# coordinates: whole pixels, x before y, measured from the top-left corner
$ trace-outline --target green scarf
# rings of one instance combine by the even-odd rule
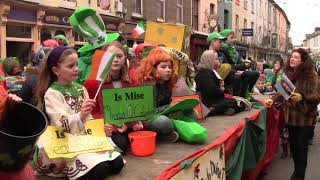
[[[224,42],[221,43],[222,48],[226,49],[228,52],[228,53],[230,56],[233,62],[233,64],[237,64],[237,53],[236,49],[233,45],[229,45],[229,46]]]

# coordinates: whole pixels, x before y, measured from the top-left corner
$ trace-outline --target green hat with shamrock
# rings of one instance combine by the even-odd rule
[[[101,17],[98,12],[97,13],[95,9],[81,7],[76,9],[74,13],[70,16],[69,20],[75,31],[87,41],[87,43],[77,51],[79,52],[83,52],[92,50],[100,47],[110,42],[115,40],[119,37],[119,33],[106,33],[106,30],[105,25]]]
[[[207,42],[209,42],[215,39],[217,39],[221,40],[225,38],[219,33],[217,32],[212,32],[212,33],[208,35],[207,40]]]

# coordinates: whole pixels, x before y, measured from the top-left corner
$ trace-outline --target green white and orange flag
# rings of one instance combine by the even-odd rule
[[[108,53],[104,51],[100,50],[96,50],[93,56],[92,61],[91,69],[90,74],[88,79],[96,80],[100,81],[100,84],[96,93],[94,97],[94,100],[96,100],[97,96],[99,93],[103,83],[104,83],[105,77],[106,77],[111,66],[112,62],[115,57],[115,54],[113,53]]]
[[[132,34],[133,38],[136,38],[134,39],[139,38],[137,37],[145,32],[145,25],[143,21],[139,21],[134,29],[132,30]]]
[[[109,70],[115,55],[114,53],[108,53],[104,51],[100,50],[96,50],[93,56],[92,61],[91,69],[90,74],[88,79],[103,81]]]

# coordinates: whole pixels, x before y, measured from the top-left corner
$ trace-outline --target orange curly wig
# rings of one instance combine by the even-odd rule
[[[162,62],[171,62],[172,72],[170,79],[165,83],[170,87],[173,88],[176,82],[176,78],[173,60],[171,56],[161,48],[159,47],[155,47],[157,48],[152,49],[146,58],[142,59],[141,62],[140,66],[136,69],[136,77],[139,84],[143,84],[145,82],[150,81],[156,83],[159,79],[160,77],[156,70],[157,65],[158,65]]]

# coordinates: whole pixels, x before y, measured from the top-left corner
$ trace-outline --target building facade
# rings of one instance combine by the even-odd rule
[[[118,0],[93,0],[89,1],[85,0],[26,0],[13,1],[5,0],[0,2],[0,13],[1,17],[0,24],[0,39],[1,45],[0,52],[1,58],[13,56],[18,57],[22,64],[24,65],[30,62],[31,57],[31,53],[37,51],[43,41],[49,39],[53,36],[59,34],[65,35],[71,46],[80,46],[84,44],[84,40],[75,33],[69,23],[69,17],[77,7],[91,7],[97,9],[106,25],[107,32],[118,32],[121,20],[121,16],[117,12]]]
[[[307,34],[306,37],[303,42],[303,48],[304,48],[308,49],[312,58],[320,58],[320,27],[316,27],[313,33],[311,34]]]
[[[77,7],[91,7],[97,9],[105,23],[108,32],[119,32],[121,35],[121,40],[130,47],[136,43],[144,42],[144,35],[139,36],[136,40],[132,36],[132,30],[139,21],[149,21],[164,22],[186,26],[191,32],[189,42],[190,59],[197,64],[200,59],[202,52],[207,49],[209,45],[206,41],[207,35],[212,32],[229,28],[234,30],[238,41],[236,47],[240,58],[245,57],[251,57],[255,60],[262,59],[272,61],[275,55],[281,54],[285,54],[288,48],[288,33],[290,28],[290,24],[284,11],[272,0],[18,0],[14,1],[8,0],[1,0],[0,5],[0,57],[14,56],[19,57],[25,65],[30,59],[32,51],[37,51],[43,41],[57,34],[62,34],[66,36],[71,46],[80,46],[84,44],[84,40],[75,33],[69,23],[69,17]],[[252,31],[252,35],[245,34],[244,31],[248,29]]]
[[[240,58],[245,58],[250,57],[254,60],[261,60],[272,61],[276,55],[281,55],[285,56],[288,45],[288,34],[290,26],[290,23],[284,11],[272,0],[235,0],[233,1],[225,0],[219,3],[220,7],[217,9],[221,9],[219,16],[224,18],[228,17],[229,11],[224,9],[228,5],[231,9],[231,27],[235,32],[237,40],[236,47]],[[227,24],[225,20],[220,22],[220,27],[225,27]]]
[[[208,35],[212,32],[217,31],[219,31],[219,24],[218,5],[218,1],[216,0],[193,0],[192,3],[192,33],[190,41],[190,58],[196,65],[200,60],[200,58],[203,52],[209,48],[209,45],[206,40]]]
[[[288,50],[290,23],[284,11],[272,0],[220,0],[216,1],[200,0],[192,0],[192,28],[194,33],[191,37],[191,46],[190,50],[191,54],[191,58],[194,62],[198,62],[202,53],[209,46],[205,39],[208,34],[215,31],[220,31],[227,28],[234,30],[237,38],[236,48],[239,55],[239,59],[250,57],[254,60],[268,61],[271,62],[276,56],[281,55],[285,58]],[[206,23],[204,20],[203,15],[209,13],[213,12],[214,20],[217,20],[217,24],[214,29],[207,25],[215,24],[215,21]],[[217,3],[217,11],[214,11],[214,8]],[[249,31],[250,33],[245,33]]]
[[[175,1],[169,0],[122,0],[123,6],[124,17],[123,15],[124,26],[123,37],[125,42],[131,47],[134,43],[138,43],[143,42],[144,38],[144,34],[140,35],[137,39],[133,39],[132,34],[132,30],[140,20],[141,21],[147,22],[145,21],[163,22],[175,24],[180,25],[184,25],[190,28],[191,26],[191,0],[173,0]]]

